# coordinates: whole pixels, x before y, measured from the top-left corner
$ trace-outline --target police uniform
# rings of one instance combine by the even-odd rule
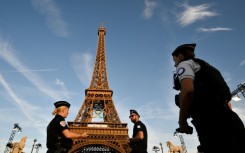
[[[133,132],[132,138],[134,138],[140,130],[141,131],[142,131],[144,135],[144,136],[143,140],[139,141],[136,141],[132,142],[132,152],[130,153],[147,153],[147,131],[146,126],[140,121],[138,121],[134,123]],[[137,114],[139,116],[138,112],[134,110],[130,110],[130,114],[133,113]]]
[[[202,60],[193,58],[181,61],[177,66],[176,71],[180,82],[183,78],[190,78],[194,80],[194,94],[192,103],[191,108],[190,117],[193,119],[192,122],[195,127],[198,134],[200,143],[205,153],[213,153],[217,152],[228,153],[245,153],[245,130],[244,125],[239,116],[228,107],[227,102],[229,102],[231,98],[229,88],[218,70],[210,65],[206,62]],[[194,52],[195,44],[194,47],[189,44],[184,44],[184,47],[192,47]]]
[[[51,122],[49,124],[47,128],[47,141],[46,145],[48,149],[47,153],[67,153],[72,146],[72,139],[67,138],[63,135],[62,131],[66,130],[64,129],[69,129],[68,126],[65,121],[65,118],[60,115],[55,115],[55,116]],[[56,108],[60,107],[61,106],[67,106],[69,109],[70,105],[68,102],[64,101],[59,101],[54,104]]]
[[[195,73],[200,70],[200,65],[192,60],[188,60],[184,61],[178,64],[178,65],[176,69],[178,76],[179,80],[181,80],[185,78],[190,78],[194,80],[195,76]]]

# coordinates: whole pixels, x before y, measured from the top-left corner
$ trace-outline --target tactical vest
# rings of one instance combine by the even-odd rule
[[[200,64],[201,68],[198,72],[195,73],[194,90],[195,88],[194,99],[195,100],[199,100],[197,101],[204,100],[210,100],[211,98],[217,101],[228,102],[231,100],[231,93],[229,88],[227,84],[221,74],[217,69],[206,62],[200,59],[192,59],[196,62]]]
[[[193,102],[197,107],[197,104],[205,103],[207,103],[203,105],[207,105],[208,101],[218,101],[226,103],[230,101],[231,99],[231,95],[230,90],[224,79],[219,71],[215,68],[206,62],[200,59],[194,58],[196,59],[192,59],[193,61],[198,63],[201,67],[199,71],[195,73],[194,88],[194,93]],[[177,74],[174,74],[174,89],[178,90],[182,89]]]
[[[59,132],[59,128],[56,126],[60,126],[60,122],[62,117],[60,115],[56,115],[55,117],[50,123],[47,128],[47,144],[46,144],[48,149],[52,151],[49,152],[55,151],[55,153],[65,153],[69,151],[69,149],[71,149],[73,143],[72,139],[68,138],[67,139],[60,130]]]

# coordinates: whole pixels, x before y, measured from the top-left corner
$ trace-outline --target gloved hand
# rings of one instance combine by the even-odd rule
[[[134,145],[133,144],[133,138],[130,138],[128,143],[129,143],[130,146]]]

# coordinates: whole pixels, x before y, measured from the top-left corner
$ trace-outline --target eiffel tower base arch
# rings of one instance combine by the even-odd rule
[[[100,142],[102,141],[95,141],[91,142],[86,142],[81,145],[79,144],[74,146],[73,150],[70,151],[70,153],[121,153],[126,152],[122,146],[118,145],[119,143],[116,141],[106,141],[102,143]]]
[[[72,122],[68,122],[70,130],[77,133],[87,132],[89,133],[89,137],[84,139],[73,139],[73,145],[69,152],[70,153],[130,153],[131,149],[130,145],[128,143],[129,138],[128,133],[128,129],[126,128],[127,124],[126,123],[114,124],[107,123],[107,126],[103,128],[100,127],[106,123],[92,123],[82,124]],[[94,125],[90,128],[89,125]]]

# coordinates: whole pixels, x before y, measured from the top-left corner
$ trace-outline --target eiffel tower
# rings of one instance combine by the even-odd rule
[[[121,123],[119,116],[115,107],[112,99],[113,91],[109,87],[107,72],[106,67],[106,62],[105,41],[106,29],[102,23],[98,30],[98,43],[96,55],[96,60],[94,65],[94,69],[91,82],[89,88],[85,90],[85,99],[76,117],[74,122],[68,122],[70,130],[77,133],[88,132],[89,136],[87,139],[73,139],[73,146],[69,152],[70,153],[121,153],[128,153],[131,149],[128,143],[129,136],[128,135],[128,130],[127,123]]]

